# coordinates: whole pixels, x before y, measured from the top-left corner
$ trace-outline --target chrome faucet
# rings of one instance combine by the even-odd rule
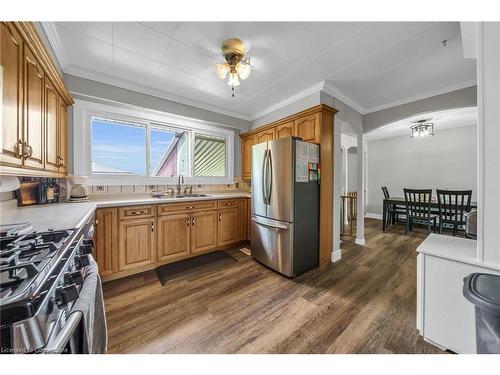
[[[182,174],[181,173],[178,177],[177,190],[177,196],[181,196],[181,183],[184,184],[184,178]]]

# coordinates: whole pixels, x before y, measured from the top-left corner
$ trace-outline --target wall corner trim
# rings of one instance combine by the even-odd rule
[[[366,242],[364,238],[356,238],[355,240],[355,244],[360,245],[365,245]]]

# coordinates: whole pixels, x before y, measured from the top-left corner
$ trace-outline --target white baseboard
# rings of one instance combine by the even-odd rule
[[[382,216],[381,214],[371,213],[366,213],[365,216],[365,218],[370,218],[375,219],[382,220]]]
[[[365,239],[363,238],[356,238],[355,240],[355,244],[361,245],[365,245]]]
[[[336,251],[334,251],[333,250],[332,255],[331,259],[332,263],[334,263],[340,260],[341,258],[341,249],[340,249]]]

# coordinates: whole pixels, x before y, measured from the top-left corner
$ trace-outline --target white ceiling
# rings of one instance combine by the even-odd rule
[[[477,125],[477,107],[468,107],[466,108],[460,108],[431,112],[414,116],[387,124],[366,134],[366,139],[370,141],[374,140],[397,137],[404,136],[410,137],[410,127],[414,121],[422,119],[431,119],[434,124],[434,132],[435,134],[442,130],[446,129]]]
[[[472,85],[476,82],[475,59],[463,59],[459,23],[452,22],[195,22],[56,22],[43,24],[64,72],[170,98],[186,99],[217,111],[248,118],[322,81],[328,81],[340,92],[341,96],[363,112],[368,112],[398,103]],[[220,42],[229,37],[238,37],[248,45],[253,71],[249,78],[237,88],[236,97],[232,99],[227,83],[216,78],[213,65],[221,61]],[[448,39],[448,46],[444,48],[440,42]]]

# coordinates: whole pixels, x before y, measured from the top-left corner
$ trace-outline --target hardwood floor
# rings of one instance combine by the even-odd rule
[[[367,218],[365,231],[366,243],[364,247],[355,245],[352,239],[344,238],[342,260],[311,271],[293,280],[281,276],[257,263],[251,258],[236,250],[228,252],[239,261],[220,270],[163,287],[153,271],[106,283],[103,287],[108,324],[110,353],[444,353],[437,348],[423,341],[415,328],[416,290],[416,248],[427,234],[418,232],[404,237],[402,227],[394,227],[387,232],[382,232],[380,221]]]

